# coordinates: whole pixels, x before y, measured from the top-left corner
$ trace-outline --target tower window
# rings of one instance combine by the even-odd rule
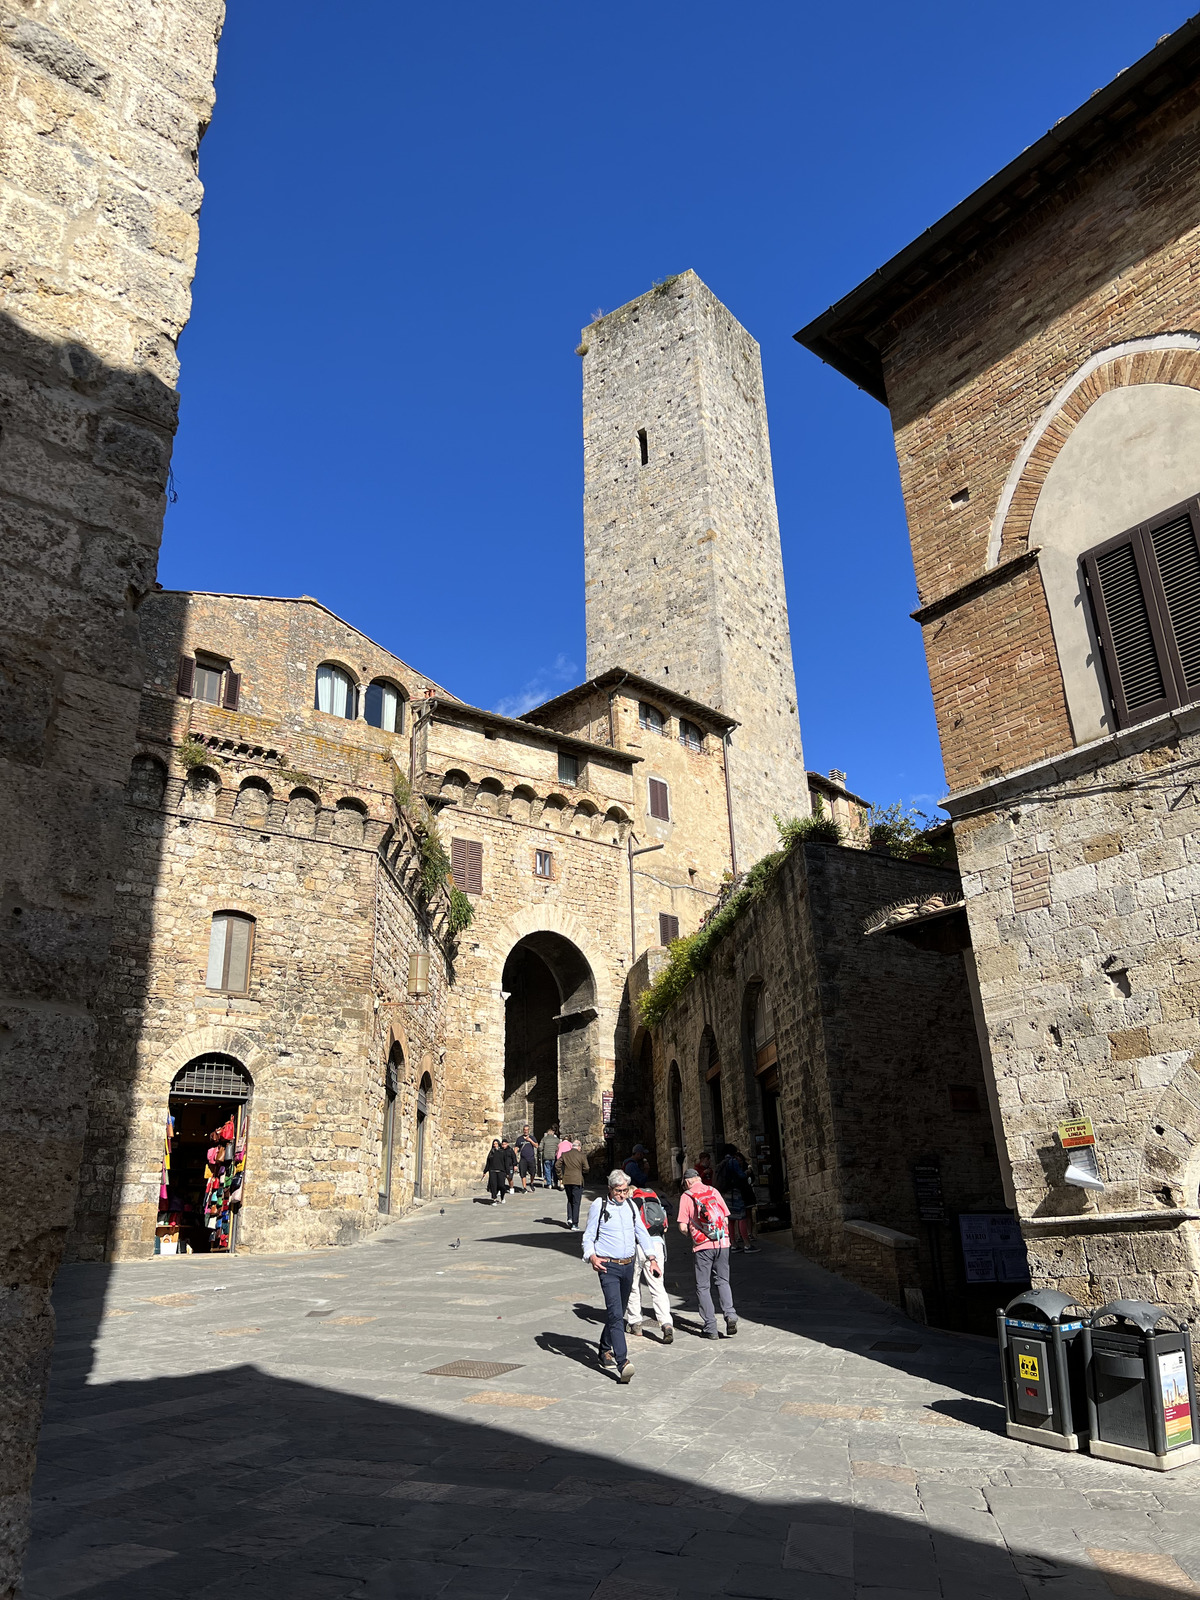
[[[659,916],[660,936],[660,944],[665,947],[669,945],[679,937],[679,920],[676,916],[660,912]]]
[[[638,710],[640,728],[662,735],[665,730],[665,720],[661,712],[648,703],[640,702]]]
[[[255,922],[253,918],[243,914],[230,912],[215,914],[212,919],[206,983],[207,989],[243,995],[248,991]]]
[[[534,868],[535,876],[548,880],[552,880],[554,876],[554,858],[552,852],[540,849],[535,851]]]
[[[660,820],[670,820],[668,785],[663,781],[651,778],[648,782],[649,796],[649,811],[651,817]]]
[[[649,459],[647,431],[644,429],[639,429],[637,433],[640,455],[640,461],[643,466],[647,464]]]
[[[697,724],[685,718],[680,718],[679,725],[679,738],[681,743],[693,751],[699,751],[703,750],[704,737],[703,732]]]
[[[575,755],[563,752],[559,752],[558,757],[558,778],[561,783],[574,786],[578,783],[579,775],[579,761]]]

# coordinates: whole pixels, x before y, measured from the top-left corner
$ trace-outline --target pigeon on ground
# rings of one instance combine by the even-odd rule
[[[449,1248],[454,1249],[458,1249],[461,1245],[461,1239],[459,1236],[454,1243],[449,1246]]]

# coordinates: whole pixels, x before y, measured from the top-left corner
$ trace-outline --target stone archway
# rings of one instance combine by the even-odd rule
[[[505,960],[501,980],[505,1003],[504,1133],[511,1138],[527,1123],[539,1137],[551,1123],[590,1144],[602,1137],[599,1075],[597,1069],[597,1024],[596,985],[591,965],[576,944],[560,934],[544,930],[530,933],[516,941]]]

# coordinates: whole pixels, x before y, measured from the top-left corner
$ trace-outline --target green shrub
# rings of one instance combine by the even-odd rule
[[[449,927],[451,936],[456,937],[471,924],[474,914],[473,904],[468,896],[452,883],[449,888]]]
[[[820,806],[818,798],[819,809],[811,816],[782,820],[777,816],[773,817],[784,848],[790,850],[796,844],[806,841],[839,844],[844,841],[841,826]]]
[[[868,832],[870,848],[898,859],[954,868],[957,863],[952,837],[948,832],[936,839],[929,836],[941,830],[944,824],[914,808],[905,809],[899,801],[886,808],[872,807],[868,819]]]
[[[178,757],[185,770],[190,773],[197,768],[210,762],[212,758],[211,753],[201,742],[189,737],[179,746]]]

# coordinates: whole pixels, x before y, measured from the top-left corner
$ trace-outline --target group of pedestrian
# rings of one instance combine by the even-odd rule
[[[510,1193],[532,1194],[535,1187],[539,1147],[533,1139],[529,1127],[525,1126],[519,1136],[511,1142],[506,1138],[493,1139],[483,1170],[492,1204],[502,1203]]]
[[[485,1159],[483,1172],[492,1204],[501,1204],[512,1193],[534,1194],[539,1173],[546,1187],[565,1190],[568,1228],[578,1231],[582,1189],[588,1165],[579,1140],[560,1136],[555,1126],[548,1128],[539,1142],[535,1139],[529,1126],[525,1125],[519,1135],[511,1141],[506,1137],[494,1138]]]

